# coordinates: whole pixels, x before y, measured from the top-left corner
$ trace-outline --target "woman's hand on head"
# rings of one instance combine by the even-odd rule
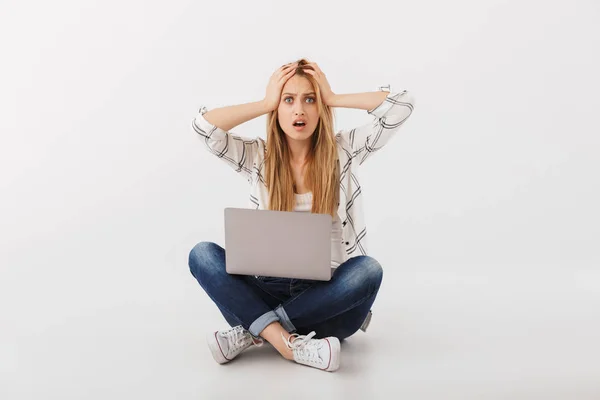
[[[314,77],[318,84],[320,89],[322,99],[325,105],[332,106],[332,100],[335,95],[332,90],[328,81],[327,80],[325,75],[319,67],[316,62],[309,62],[303,66],[303,70]]]
[[[283,65],[274,72],[269,81],[266,91],[265,97],[263,101],[266,107],[269,112],[274,110],[278,107],[281,96],[282,89],[287,80],[293,76],[298,65],[294,62]]]

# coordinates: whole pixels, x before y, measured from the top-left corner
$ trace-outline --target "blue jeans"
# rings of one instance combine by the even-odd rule
[[[189,255],[189,266],[191,273],[208,295],[216,304],[230,326],[241,325],[257,339],[263,329],[276,320],[290,333],[306,334],[316,331],[316,338],[334,336],[342,340],[358,331],[370,310],[380,286],[383,275],[382,267],[374,258],[364,255],[353,257],[347,260],[338,267],[330,281],[324,281],[231,274],[225,271],[225,249],[214,242],[201,242],[194,246]]]

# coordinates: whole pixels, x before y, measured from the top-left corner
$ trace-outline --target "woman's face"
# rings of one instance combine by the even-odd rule
[[[278,108],[278,121],[283,130],[290,138],[301,141],[309,138],[314,132],[319,121],[317,106],[316,94],[309,80],[305,77],[294,75],[287,81],[283,87],[280,102]],[[302,120],[305,126],[294,126],[295,120]]]

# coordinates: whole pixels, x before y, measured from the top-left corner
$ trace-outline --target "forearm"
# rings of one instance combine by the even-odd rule
[[[237,126],[245,122],[255,118],[269,111],[262,100],[260,101],[252,102],[236,105],[222,107],[208,110],[203,116],[208,122],[223,130],[228,131]]]
[[[328,102],[331,107],[354,108],[358,109],[371,110],[381,104],[385,99],[389,92],[385,91],[373,91],[375,92],[370,92],[347,94],[335,94],[331,97],[331,101]]]

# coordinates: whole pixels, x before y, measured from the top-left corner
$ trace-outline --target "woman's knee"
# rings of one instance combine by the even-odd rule
[[[371,278],[376,282],[378,283],[378,285],[382,282],[383,276],[383,269],[380,263],[375,259],[371,257],[367,256],[370,260],[368,269],[368,273]]]
[[[194,277],[198,278],[201,273],[214,272],[220,268],[224,269],[224,263],[220,263],[219,260],[224,258],[220,253],[224,252],[224,249],[216,243],[208,241],[201,241],[194,246],[189,253],[188,264],[191,272]]]
[[[380,263],[373,257],[366,255],[356,256],[356,259],[350,269],[353,281],[360,285],[368,285],[371,290],[376,291],[379,289],[383,278],[383,269]]]

